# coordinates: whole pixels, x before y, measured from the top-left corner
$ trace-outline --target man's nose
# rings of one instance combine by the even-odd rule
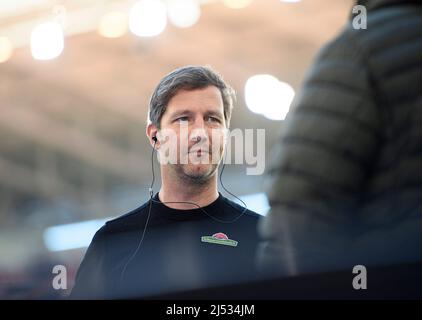
[[[205,127],[205,123],[203,119],[201,119],[195,121],[191,131],[190,138],[191,141],[196,142],[200,142],[200,141],[204,142],[208,140],[208,135]]]

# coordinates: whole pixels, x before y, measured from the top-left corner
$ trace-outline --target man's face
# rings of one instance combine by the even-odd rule
[[[215,173],[222,156],[224,148],[224,139],[226,132],[226,124],[224,116],[224,109],[222,97],[218,88],[213,86],[209,86],[205,88],[193,90],[180,90],[168,103],[166,110],[161,119],[161,128],[159,132],[161,139],[165,144],[161,145],[159,151],[161,157],[165,151],[172,152],[177,155],[177,163],[173,163],[167,164],[168,168],[179,177],[185,180],[189,180],[193,183],[203,183],[209,180]],[[169,140],[162,138],[167,135],[173,135]]]

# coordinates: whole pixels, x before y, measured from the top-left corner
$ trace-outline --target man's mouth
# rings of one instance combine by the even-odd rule
[[[189,154],[194,154],[198,157],[200,157],[204,155],[208,155],[211,153],[207,150],[201,149],[195,149],[197,150],[193,150],[189,151]]]

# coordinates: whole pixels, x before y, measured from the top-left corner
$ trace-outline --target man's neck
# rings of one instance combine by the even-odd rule
[[[216,175],[210,179],[208,183],[201,185],[196,185],[182,181],[176,181],[170,182],[162,176],[162,185],[159,194],[159,200],[165,203],[166,206],[171,208],[183,210],[193,209],[197,209],[198,207],[192,204],[186,203],[167,203],[170,202],[189,202],[194,203],[201,207],[207,206],[216,200],[219,195],[217,189],[217,177]]]

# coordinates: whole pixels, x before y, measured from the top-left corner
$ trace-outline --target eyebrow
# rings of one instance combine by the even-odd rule
[[[204,114],[207,116],[215,116],[222,119],[225,116],[219,112],[215,111],[208,111]]]
[[[186,109],[187,110],[175,111],[172,115],[171,113],[170,118],[173,118],[184,115],[191,115],[194,113],[190,110]]]
[[[172,114],[171,113],[170,118],[174,119],[180,116],[192,115],[193,113],[191,110],[187,109],[184,110],[176,111]],[[218,117],[222,119],[224,116],[224,115],[217,111],[207,111],[205,114],[205,116],[214,116]]]

